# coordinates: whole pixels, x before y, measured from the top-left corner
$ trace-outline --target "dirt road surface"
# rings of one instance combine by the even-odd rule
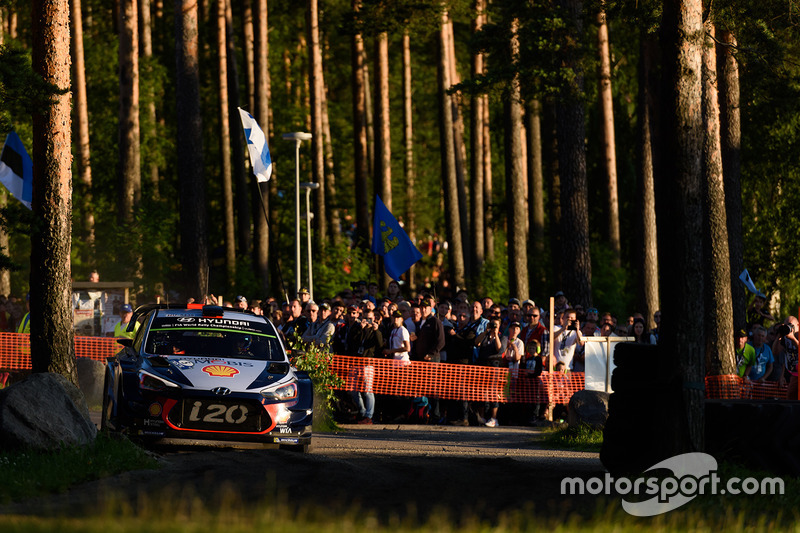
[[[568,475],[586,478],[604,473],[597,454],[547,449],[541,444],[541,429],[506,427],[499,428],[396,425],[344,426],[339,434],[316,434],[309,454],[279,450],[197,446],[155,449],[163,468],[158,470],[130,472],[75,487],[67,493],[0,507],[0,513],[87,515],[99,512],[111,502],[125,501],[133,509],[160,501],[184,501],[213,508],[234,500],[239,505],[254,508],[267,502],[286,503],[301,510],[322,507],[328,512],[370,512],[382,520],[396,518],[426,521],[431,515],[445,512],[454,517],[468,516],[493,521],[507,511],[525,511],[552,517],[573,513],[591,513],[599,502],[593,497],[563,497],[560,493],[561,480]]]

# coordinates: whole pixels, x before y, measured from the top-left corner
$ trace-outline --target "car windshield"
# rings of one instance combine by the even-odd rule
[[[284,361],[285,357],[279,340],[274,333],[269,331],[266,324],[252,323],[245,323],[235,329],[220,327],[220,323],[198,323],[197,319],[189,322],[189,317],[181,317],[177,320],[173,317],[156,317],[149,331],[145,343],[145,353],[155,355],[180,355],[210,357],[230,357],[272,361]]]

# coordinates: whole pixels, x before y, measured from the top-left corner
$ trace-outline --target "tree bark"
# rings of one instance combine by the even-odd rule
[[[495,260],[494,242],[493,191],[492,168],[491,133],[490,113],[488,96],[482,96],[483,103],[481,107],[483,111],[482,124],[483,158],[483,169],[484,177],[483,188],[485,221],[484,232],[485,252],[487,261],[492,262]]]
[[[658,144],[654,140],[654,133],[657,129],[654,124],[655,104],[657,88],[657,77],[654,71],[658,63],[657,56],[657,43],[654,36],[647,34],[647,29],[642,29],[640,40],[639,93],[639,160],[637,194],[636,241],[642,246],[634,246],[637,255],[636,263],[641,274],[639,285],[638,307],[644,315],[649,328],[655,327],[652,316],[659,307],[659,289],[657,239],[657,228],[655,208],[654,177],[654,159],[653,152]]]
[[[745,289],[738,277],[744,269],[743,248],[741,181],[741,128],[738,62],[735,56],[736,39],[733,33],[728,31],[719,31],[719,40],[726,45],[719,45],[717,51],[719,92],[720,116],[720,126],[723,174],[725,187],[725,197],[730,261],[734,332],[746,327],[746,296]]]
[[[656,179],[656,204],[658,220],[670,222],[658,225],[659,261],[661,267],[661,283],[668,288],[662,295],[662,322],[659,342],[665,354],[675,354],[678,358],[683,387],[683,404],[675,419],[665,421],[666,427],[676,439],[663,445],[672,447],[664,451],[665,458],[683,451],[701,452],[704,447],[703,385],[705,374],[705,334],[698,325],[705,321],[703,255],[702,159],[703,139],[701,60],[703,41],[702,0],[666,0],[663,5],[662,40],[664,78],[661,120],[664,129],[665,153],[658,160]]]
[[[2,269],[0,272],[0,294],[9,295],[11,294],[11,290],[10,271],[6,269]],[[5,227],[0,226],[0,250],[7,255],[10,253],[9,243],[9,236]],[[8,199],[9,193],[5,188],[1,188],[0,193],[0,210],[5,209],[8,204]]]
[[[556,105],[552,99],[547,99],[543,107],[543,116],[545,140],[543,156],[546,162],[549,186],[548,219],[550,243],[550,270],[549,274],[552,280],[552,284],[561,288],[562,282],[561,237],[562,212],[561,205],[561,182],[559,166],[559,157],[556,112]]]
[[[374,190],[379,193],[381,198],[388,210],[392,212],[391,163],[391,132],[390,115],[388,33],[382,32],[375,37],[375,108],[374,115],[375,161]],[[378,278],[380,286],[384,289],[391,280],[383,267],[383,258],[378,256]]]
[[[471,95],[471,117],[470,124],[471,158],[470,166],[471,174],[471,232],[471,266],[470,271],[475,285],[480,284],[480,274],[483,268],[486,256],[485,235],[484,179],[483,156],[483,111],[484,99],[482,95],[475,94]],[[485,0],[474,0],[473,5],[474,17],[472,23],[472,33],[476,34],[481,31],[484,21]],[[484,73],[484,57],[482,53],[477,52],[472,55],[472,77],[476,78]]]
[[[267,83],[268,75],[268,15],[267,0],[256,0],[254,12],[254,42],[255,110],[253,114],[264,133],[269,140],[268,117]],[[271,230],[263,213],[269,212],[270,204],[269,185],[257,182],[251,171],[248,176],[253,192],[251,206],[253,218],[254,234],[253,253],[257,278],[264,293],[269,293],[270,281],[270,273],[269,264],[271,243],[270,238]]]
[[[326,198],[323,126],[322,121],[322,100],[324,95],[322,57],[319,27],[319,11],[318,0],[308,0],[308,45],[310,90],[311,142],[311,152],[312,174],[313,180],[321,186],[312,194],[314,201],[314,233],[313,237],[315,248],[319,254],[327,243],[327,226],[329,222],[326,210]]]
[[[411,68],[410,35],[406,27],[403,34],[403,130],[404,158],[404,167],[406,198],[405,221],[405,229],[411,240],[416,244],[416,232],[414,215],[415,201],[414,189],[416,178],[416,171],[414,166],[413,137],[412,94],[411,77],[412,73]],[[407,275],[409,286],[414,287],[415,268],[413,264]]]
[[[137,0],[122,0],[120,12],[119,56],[120,90],[119,123],[119,180],[120,194],[118,208],[120,224],[127,226],[131,224],[141,200],[140,126],[139,115],[139,102],[138,15]]]
[[[556,105],[557,115],[557,129],[561,195],[561,235],[563,290],[571,302],[588,306],[592,305],[591,276],[588,223],[588,191],[586,171],[584,107],[580,97],[583,91],[583,75],[574,43],[578,42],[583,29],[580,17],[583,3],[579,0],[562,0],[562,5],[569,15],[567,22],[568,42],[564,48],[563,63],[575,74],[571,86],[564,89]]]
[[[251,216],[245,162],[249,157],[243,143],[243,131],[238,110],[240,103],[240,90],[236,57],[236,50],[233,27],[233,22],[231,2],[226,3],[226,39],[228,67],[229,109],[229,129],[232,133],[231,140],[231,149],[233,156],[233,181],[235,185],[234,200],[237,232],[238,252],[240,256],[249,257],[251,250]],[[248,111],[253,111],[254,107],[249,107]],[[248,68],[252,68],[251,64]]]
[[[613,99],[611,83],[611,68],[608,27],[606,17],[605,2],[601,0],[601,6],[597,16],[598,30],[599,74],[599,89],[601,104],[600,109],[603,126],[603,142],[607,180],[608,226],[608,236],[615,268],[621,268],[620,232],[616,158],[615,151],[615,138],[613,108]]]
[[[717,86],[717,62],[713,23],[705,22],[706,37],[703,52],[703,106],[705,130],[704,149],[704,211],[706,215],[705,229],[705,270],[707,277],[705,293],[706,319],[704,323],[706,338],[706,372],[713,375],[736,374],[734,355],[733,337],[730,333],[733,329],[730,262],[721,148],[720,141],[720,123]]]
[[[465,287],[465,277],[464,262],[459,218],[456,169],[451,100],[446,90],[450,87],[447,45],[447,15],[444,13],[439,33],[438,81],[439,87],[439,111],[440,115],[439,124],[442,173],[442,182],[445,204],[445,215],[448,249],[449,280],[457,287]]]
[[[39,223],[35,225],[31,234],[31,271],[30,275],[31,297],[31,359],[33,372],[52,372],[61,374],[77,386],[76,361],[73,340],[71,301],[71,223],[72,173],[70,99],[70,37],[69,8],[67,0],[35,0],[32,4],[33,35],[32,68],[46,81],[66,92],[53,96],[52,105],[33,109],[33,188],[32,211]]]
[[[523,160],[521,131],[524,127],[521,114],[519,77],[515,76],[504,96],[504,129],[505,165],[507,218],[509,294],[514,297],[525,299],[529,297],[527,258],[527,219],[526,202],[524,193],[526,178],[522,164]],[[514,64],[518,62],[519,52],[518,19],[513,19],[510,24],[509,52]]]
[[[150,12],[151,8],[150,0],[140,0],[139,7],[142,33],[141,38],[142,52],[143,56],[148,63],[152,61],[153,53],[151,16]],[[149,136],[156,139],[158,135],[156,107],[154,94],[150,94],[147,106],[147,111],[149,130]],[[157,163],[151,162],[149,166],[149,175],[152,199],[156,200],[160,199],[159,182],[159,169]]]
[[[528,140],[529,148],[528,153],[529,199],[528,203],[529,221],[529,240],[532,244],[533,251],[530,271],[534,273],[535,287],[543,288],[545,281],[544,257],[545,241],[544,181],[542,155],[541,116],[541,105],[538,99],[534,99],[529,102],[528,109]],[[530,289],[531,295],[536,291]]]
[[[253,17],[252,0],[244,0],[242,16],[243,41],[246,81],[248,110],[253,113],[256,105],[255,100],[256,85],[255,76],[255,35]],[[291,93],[291,86],[289,85],[287,92],[287,98]],[[286,83],[290,85],[290,77],[286,75]]]
[[[198,43],[198,22],[197,3],[192,0],[175,0],[176,71],[177,125],[176,152],[180,158],[177,165],[178,185],[180,200],[181,252],[182,265],[185,276],[185,296],[199,299],[203,297],[208,287],[208,266],[207,221],[205,197],[206,188],[204,174],[202,138],[202,117],[200,107],[200,81]]]
[[[94,256],[95,236],[95,230],[94,207],[92,199],[92,180],[88,112],[84,55],[81,0],[72,0],[72,35],[74,74],[75,113],[77,125],[77,151],[78,155],[77,168],[81,189],[80,193],[84,240],[86,247],[86,254],[85,261],[90,262]]]
[[[328,204],[328,211],[330,214],[328,218],[328,234],[332,243],[337,245],[340,241],[342,232],[340,216],[340,211],[336,193],[335,162],[333,155],[333,150],[328,109],[328,94],[327,83],[323,81],[322,117],[324,141],[324,147],[326,200]]]
[[[366,101],[364,71],[363,65],[364,53],[363,37],[358,32],[352,36],[351,51],[352,92],[353,100],[352,106],[353,122],[354,167],[355,200],[356,204],[356,245],[363,247],[369,246],[370,225],[369,218],[368,178],[367,143]],[[358,11],[360,7],[360,0],[353,0],[353,10]]]
[[[218,81],[219,95],[220,141],[220,151],[222,180],[226,270],[227,279],[226,287],[229,292],[233,290],[236,280],[236,255],[232,176],[231,155],[231,144],[228,90],[227,26],[226,21],[227,0],[217,0],[217,44],[219,77]]]

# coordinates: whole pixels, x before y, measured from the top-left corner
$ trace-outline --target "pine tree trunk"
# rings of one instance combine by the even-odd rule
[[[706,215],[705,232],[705,271],[707,275],[705,286],[706,319],[704,323],[706,338],[706,373],[715,375],[736,374],[734,355],[733,337],[730,333],[733,329],[730,263],[721,148],[720,141],[720,123],[717,87],[717,60],[714,39],[715,31],[712,23],[705,22],[706,37],[703,52],[703,106],[705,130],[704,151],[704,211]]]
[[[548,173],[549,195],[548,209],[549,215],[548,219],[550,243],[550,270],[549,274],[552,280],[551,285],[561,289],[563,282],[561,264],[561,234],[560,230],[562,218],[561,201],[561,181],[559,167],[557,124],[555,103],[552,99],[548,99],[543,106],[543,118],[545,138],[543,157],[546,162],[546,168]]]
[[[330,240],[333,244],[338,244],[341,239],[342,231],[339,206],[336,194],[335,161],[333,155],[333,150],[328,109],[328,94],[327,83],[323,81],[324,96],[322,100],[322,117],[324,142],[325,175],[326,197],[328,205],[329,218],[328,225],[328,233]]]
[[[665,421],[666,429],[674,434],[673,448],[665,451],[665,457],[686,451],[699,452],[704,449],[704,391],[705,334],[699,326],[706,318],[704,306],[702,168],[703,135],[701,65],[703,41],[702,0],[666,0],[664,4],[661,48],[663,52],[664,95],[661,119],[665,149],[663,157],[658,158],[656,181],[656,204],[658,220],[670,222],[659,225],[658,240],[661,283],[670,290],[664,290],[662,301],[662,322],[659,342],[665,354],[678,356],[683,384],[683,404],[674,419]]]
[[[527,212],[524,192],[526,179],[522,164],[523,160],[521,131],[524,127],[521,114],[519,77],[515,76],[504,97],[504,128],[505,164],[507,219],[509,296],[525,299],[529,297],[527,258]],[[512,19],[509,29],[510,36],[509,47],[510,56],[516,60],[519,55],[518,19]]]
[[[583,75],[576,50],[572,43],[577,42],[582,30],[580,15],[582,8],[582,0],[562,0],[561,4],[569,14],[567,22],[568,42],[565,46],[563,60],[566,67],[574,72],[573,85],[564,89],[557,103],[557,127],[561,198],[561,235],[563,290],[573,304],[592,305],[591,276],[588,223],[588,192],[586,170],[584,106],[580,96],[583,91]]]
[[[311,144],[312,180],[319,184],[319,188],[312,193],[314,204],[314,228],[313,239],[318,254],[327,243],[327,227],[329,222],[326,210],[325,185],[324,139],[322,119],[322,100],[324,94],[322,56],[320,41],[318,0],[308,0],[308,43],[310,96]]]
[[[206,228],[207,224],[202,138],[202,117],[200,107],[200,86],[197,5],[193,0],[175,0],[176,62],[177,127],[176,152],[179,156],[177,167],[180,208],[181,250],[182,265],[185,276],[185,296],[200,299],[208,289],[208,249]]]
[[[375,36],[375,107],[374,116],[375,160],[374,189],[390,212],[393,208],[392,203],[391,172],[391,135],[389,89],[389,68],[388,35],[385,31]],[[391,280],[383,267],[383,258],[378,256],[378,281],[381,288],[385,288]]]
[[[231,157],[229,104],[228,95],[228,71],[226,17],[227,0],[217,0],[217,43],[219,78],[218,82],[219,94],[220,151],[222,178],[223,208],[227,283],[226,286],[229,292],[233,290],[236,280],[236,258],[232,176]]]
[[[471,158],[470,166],[471,174],[471,232],[471,266],[470,271],[475,285],[480,285],[480,277],[486,257],[485,233],[484,179],[483,156],[484,149],[482,132],[483,122],[483,108],[484,100],[482,95],[472,94],[471,99],[471,117],[470,124]],[[475,15],[472,22],[472,29],[473,35],[481,31],[484,20],[485,0],[473,0],[473,11]],[[484,68],[483,53],[477,52],[472,55],[472,74],[473,78],[483,74]]]
[[[657,233],[654,186],[654,160],[653,151],[657,148],[653,136],[656,130],[654,122],[657,77],[653,71],[658,63],[656,59],[657,47],[654,36],[648,35],[646,30],[642,30],[641,35],[639,77],[639,165],[637,193],[636,241],[642,246],[634,246],[637,255],[635,264],[639,265],[641,276],[638,300],[640,309],[644,315],[649,328],[654,328],[653,315],[659,308],[659,295]]]
[[[541,119],[541,105],[538,99],[533,99],[528,106],[528,138],[529,148],[528,153],[529,199],[528,203],[529,219],[529,240],[532,244],[532,269],[536,288],[543,288],[545,283],[544,254],[545,247],[544,236],[545,213],[544,200],[544,182],[542,152]],[[531,287],[531,295],[535,292]]]
[[[122,0],[120,12],[119,56],[120,88],[119,125],[119,172],[120,194],[118,208],[120,223],[126,226],[132,222],[141,200],[140,128],[139,111],[138,13],[137,0]]]
[[[0,294],[10,295],[11,293],[10,271],[6,269],[2,269],[0,272]],[[0,226],[0,247],[1,253],[7,255],[10,253],[9,242],[9,236],[4,226]],[[5,209],[8,204],[8,200],[9,192],[4,188],[0,188],[0,210]]]
[[[448,249],[447,253],[449,274],[447,279],[452,280],[456,287],[465,287],[465,271],[459,218],[455,153],[452,110],[450,97],[446,92],[450,85],[449,75],[450,71],[447,49],[447,19],[444,13],[439,33],[438,81],[439,87],[439,111],[440,115],[439,124],[442,173],[442,182],[445,204],[445,215]]]
[[[249,257],[251,250],[251,215],[245,161],[250,159],[244,146],[242,125],[238,109],[241,104],[240,91],[234,34],[231,2],[228,0],[226,8],[226,28],[227,38],[226,42],[228,65],[229,111],[229,129],[231,133],[231,149],[233,156],[233,181],[235,185],[234,196],[238,250],[239,255],[243,257]],[[249,107],[248,111],[252,112],[254,107]]]
[[[746,296],[745,289],[738,277],[744,269],[743,248],[741,181],[741,130],[738,62],[734,54],[737,43],[734,34],[728,31],[719,31],[718,40],[726,45],[719,45],[717,51],[719,92],[720,98],[720,125],[723,174],[725,186],[727,222],[729,245],[733,310],[733,326],[735,332],[746,327]]]
[[[145,59],[148,63],[152,61],[153,53],[151,16],[150,12],[151,8],[150,0],[140,0],[140,23],[142,31],[141,39],[142,53]],[[156,139],[158,135],[155,96],[151,93],[147,107],[147,113],[149,129],[148,136]],[[149,177],[151,189],[151,198],[155,200],[160,200],[159,181],[159,170],[158,166],[155,162],[151,162],[149,166]]]
[[[353,120],[354,168],[355,199],[356,203],[356,245],[368,248],[370,232],[368,186],[367,124],[366,117],[367,112],[364,71],[364,46],[362,36],[357,33],[352,36],[351,53],[352,90],[353,102],[352,106]],[[360,0],[353,0],[353,11],[358,11],[360,7]]]
[[[483,184],[484,198],[484,217],[485,221],[484,232],[486,261],[491,262],[495,260],[494,242],[493,189],[492,171],[491,130],[489,103],[488,96],[482,96],[483,103],[481,107],[483,111],[482,124],[483,160],[483,166],[484,180]]]
[[[366,124],[367,146],[368,175],[372,177],[376,176],[376,145],[373,110],[373,101],[372,86],[370,82],[370,70],[365,46],[362,50],[362,59],[361,63],[363,72],[365,100],[365,116]]]
[[[268,117],[267,83],[268,73],[268,15],[267,0],[256,0],[253,14],[254,18],[254,42],[255,110],[253,114],[264,133],[269,140]],[[268,225],[264,212],[269,212],[270,205],[269,184],[258,183],[251,171],[248,177],[253,193],[251,205],[254,230],[253,252],[256,274],[264,293],[268,294],[270,286],[270,271],[269,267],[270,251],[270,237],[271,229]]]
[[[70,254],[72,234],[71,229],[72,200],[70,92],[54,96],[50,106],[35,108],[33,112],[33,193],[32,210],[39,223],[33,226],[31,236],[31,316],[31,359],[33,372],[52,372],[61,374],[77,386],[76,362],[73,340],[71,300],[71,267]],[[47,82],[60,89],[70,89],[70,35],[69,8],[67,0],[34,0],[32,4],[33,36],[32,62],[33,70]]]
[[[247,0],[243,1],[242,26],[244,41],[243,45],[245,66],[248,111],[253,113],[255,109],[255,93],[256,89],[255,72],[255,35],[252,4],[251,0]],[[291,85],[290,76],[286,76],[286,83],[288,84],[287,97],[291,94]]]
[[[619,211],[616,161],[612,87],[611,86],[611,64],[610,57],[608,27],[606,19],[605,2],[601,0],[601,6],[597,16],[598,28],[599,74],[599,89],[601,104],[600,108],[603,126],[603,139],[606,173],[607,177],[608,229],[609,242],[613,256],[614,268],[620,268],[621,262]]]
[[[407,27],[403,34],[403,134],[404,156],[404,167],[406,198],[405,223],[405,229],[411,240],[416,244],[416,232],[414,215],[415,199],[414,189],[416,178],[416,173],[414,165],[413,138],[411,67],[410,36]],[[414,287],[415,268],[413,264],[407,275],[409,287]]]
[[[72,11],[72,33],[74,76],[73,82],[75,99],[74,103],[77,126],[77,169],[81,188],[80,195],[80,210],[82,214],[84,241],[86,245],[86,254],[85,261],[90,262],[94,258],[95,231],[94,206],[92,200],[92,179],[90,149],[87,94],[84,55],[81,0],[73,0],[71,5]]]

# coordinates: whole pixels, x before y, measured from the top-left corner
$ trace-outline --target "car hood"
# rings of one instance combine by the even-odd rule
[[[270,374],[267,367],[275,361],[263,361],[221,357],[214,358],[179,355],[164,357],[170,362],[170,366],[180,372],[191,384],[193,388],[208,390],[217,387],[225,387],[233,391],[245,391],[279,382],[287,374]]]

